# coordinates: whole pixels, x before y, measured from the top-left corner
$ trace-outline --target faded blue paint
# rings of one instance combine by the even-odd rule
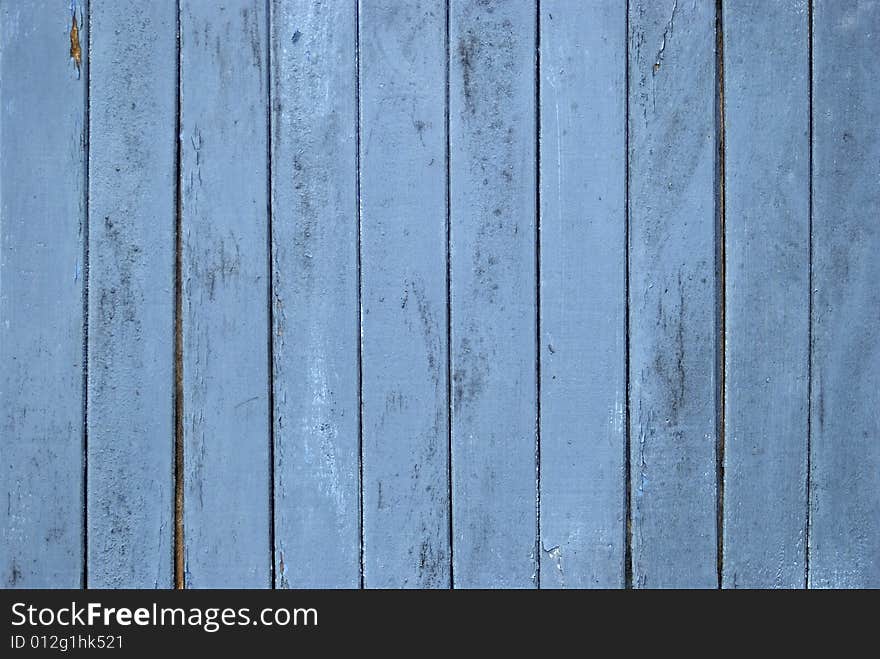
[[[803,587],[805,582],[807,427],[809,340],[809,43],[807,0],[767,3],[762,0],[724,2],[725,159],[726,301],[725,395],[724,587]]]
[[[221,6],[206,0],[184,0],[181,11],[181,182],[183,383],[184,530],[186,586],[191,587],[271,587],[269,355],[268,162],[268,131],[267,18],[264,0],[237,0]]]
[[[357,145],[356,3],[272,0],[272,209],[275,472],[275,574],[277,587],[357,587],[360,580],[359,383]]]
[[[4,2],[0,8],[0,442],[0,490],[5,498],[0,536],[0,587],[80,587],[83,574],[83,392],[82,388],[83,284],[77,274],[85,235],[85,161],[84,156],[85,80],[79,77],[69,58],[72,14],[64,2],[48,1],[23,3]],[[76,12],[80,43],[86,45],[84,15]]]
[[[616,0],[586,3],[575,0],[556,0],[541,2],[540,28],[541,104],[541,230],[541,403],[541,588],[619,587],[624,585],[625,511],[625,294],[626,216],[625,212],[626,46],[626,7]]]
[[[880,60],[876,57],[880,35],[880,4],[861,0],[815,0],[813,23],[813,225],[811,435],[810,582],[811,587],[880,587],[880,361],[880,224],[880,186]]]
[[[172,586],[174,411],[174,321],[175,201],[177,13],[172,3],[94,3],[91,7],[89,167],[88,422],[87,558],[89,587],[166,588]]]
[[[448,587],[450,582],[449,532],[446,241],[446,67],[445,2],[433,0],[405,3],[390,0],[360,5],[361,260],[362,264],[364,579],[366,587]]]
[[[453,402],[452,423],[453,570],[456,587],[534,587],[537,581],[536,392],[536,126],[535,88],[536,24],[534,7],[526,3],[485,2],[479,4],[456,0],[450,3],[450,95],[451,345]]]
[[[716,551],[716,387],[717,370],[716,271],[716,123],[715,2],[672,2],[631,2],[629,18],[629,201],[630,223],[629,299],[630,355],[632,575],[634,587],[714,587],[717,582]]]
[[[43,0],[0,7],[0,485],[7,498],[0,531],[0,583],[10,586],[171,587],[179,557],[187,587],[611,587],[722,586],[880,586],[880,495],[877,177],[880,114],[876,49],[880,4],[863,0],[816,0],[811,31],[808,0],[722,2],[674,0],[500,2],[263,0],[90,3]],[[177,438],[182,441],[184,468],[173,469]],[[722,35],[724,68],[717,67],[716,39]]]

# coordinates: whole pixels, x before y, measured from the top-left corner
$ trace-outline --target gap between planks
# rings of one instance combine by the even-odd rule
[[[716,558],[717,588],[721,590],[723,581],[724,555],[725,420],[726,374],[726,262],[725,199],[725,131],[724,76],[723,0],[716,0],[716,138],[717,148],[716,181],[716,314],[717,321],[716,338],[717,343],[716,352],[716,516]]]

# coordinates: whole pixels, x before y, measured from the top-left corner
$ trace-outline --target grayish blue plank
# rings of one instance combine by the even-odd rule
[[[725,137],[726,310],[724,548],[723,581],[724,587],[804,587],[805,577],[809,297],[809,55],[808,0],[768,3],[761,0],[725,0],[723,9]]]
[[[271,586],[269,385],[267,115],[267,8],[264,0],[237,0],[220,5],[206,0],[185,0],[181,7],[181,221],[182,225],[183,339],[184,534],[186,586],[255,588]]]
[[[535,114],[536,34],[535,7],[530,3],[452,1],[450,7],[450,111],[451,335],[453,386],[452,442],[454,580],[457,587],[533,587],[537,579],[536,532],[536,175]]]
[[[716,369],[715,196],[716,140],[715,6],[710,0],[654,2],[630,2],[630,114],[629,118],[630,208],[630,323],[632,574],[635,587],[716,587]]]
[[[79,4],[61,0],[35,2],[4,2],[0,8],[0,309],[0,489],[6,499],[0,534],[0,585],[5,588],[81,587],[83,572],[83,312],[85,208],[84,183],[85,54],[87,17]],[[72,42],[79,48],[79,67],[71,52]],[[74,20],[77,29],[71,42]]]
[[[877,128],[880,123],[880,4],[861,0],[816,0],[813,18],[814,91],[813,122],[813,298],[812,339],[810,585],[814,587],[880,587],[880,365],[880,223],[880,135]]]
[[[360,579],[359,389],[358,260],[356,69],[356,6],[354,2],[278,1],[272,3],[272,222],[274,344],[276,585],[280,587],[357,587]]]
[[[541,587],[621,587],[624,583],[625,527],[625,252],[626,5],[614,0],[586,3],[575,0],[546,0],[540,4],[541,190],[541,465]]]
[[[386,0],[360,4],[361,185],[362,333],[363,370],[364,580],[366,587],[446,587],[450,586],[448,451],[446,236],[446,7],[442,0],[421,0],[409,3]]]
[[[177,11],[174,3],[131,2],[92,3],[91,38],[89,189],[88,482],[88,586],[95,587],[167,588],[172,584],[174,411],[173,397],[174,373],[173,362],[174,298]]]

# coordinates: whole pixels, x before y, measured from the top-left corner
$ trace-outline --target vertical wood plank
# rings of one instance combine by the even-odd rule
[[[272,5],[272,221],[274,346],[276,585],[280,587],[357,587],[360,580],[359,386],[357,144],[356,2],[274,1]]]
[[[625,252],[626,6],[614,0],[586,3],[575,0],[543,0],[540,5],[541,229],[541,356],[541,587],[620,587],[624,585],[625,528]]]
[[[184,0],[181,7],[181,192],[183,343],[184,530],[186,586],[254,588],[271,586],[270,489],[268,262],[267,27],[266,3],[262,0],[237,0],[220,5],[204,0]]]
[[[727,587],[803,587],[805,576],[809,297],[809,57],[808,0],[767,3],[760,0],[725,0],[723,7],[725,142],[726,313],[724,546],[723,585]]]
[[[536,12],[533,3],[471,2],[452,0],[450,7],[450,118],[451,332],[453,387],[452,442],[454,580],[458,587],[533,587],[537,581],[536,528],[536,198],[535,143]]]
[[[715,3],[708,0],[654,2],[630,2],[629,174],[630,178],[630,322],[632,578],[635,587],[716,587],[716,352],[715,205],[716,137]]]
[[[880,197],[878,185],[880,178],[880,62],[876,56],[880,42],[880,4],[861,0],[815,0],[813,23],[814,86],[813,125],[813,316],[812,321],[810,586],[880,588],[880,325],[880,258]]]
[[[87,16],[81,3],[45,0],[26,3],[4,2],[0,8],[0,313],[0,489],[6,498],[0,533],[0,585],[5,588],[81,587],[83,574],[83,312],[85,211],[85,132]],[[79,66],[71,54],[71,43],[79,47]],[[74,19],[77,27],[71,42]]]
[[[364,583],[368,587],[446,587],[450,585],[448,454],[446,214],[446,7],[442,0],[423,0],[407,3],[385,0],[361,3],[359,16],[361,125],[361,225],[363,364]]]
[[[88,481],[87,503],[89,587],[167,588],[172,585],[174,413],[174,360],[175,162],[177,131],[177,12],[175,3],[92,2],[91,39],[89,189]]]

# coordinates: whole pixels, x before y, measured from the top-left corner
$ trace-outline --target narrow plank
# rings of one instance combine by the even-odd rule
[[[686,2],[672,0],[662,3],[630,3],[629,161],[630,165],[630,322],[632,579],[635,587],[716,587],[716,363],[715,196],[716,138],[715,3],[705,0]]]
[[[876,128],[880,123],[880,63],[876,57],[880,36],[880,4],[857,0],[815,0],[813,20],[814,92],[813,121],[813,292],[812,345],[810,586],[880,588],[880,423],[877,412],[880,407],[880,293],[876,284],[880,278],[880,227],[877,219],[880,214],[880,139]]]
[[[725,135],[725,296],[726,308],[724,546],[723,586],[748,588],[803,587],[805,575],[809,309],[809,53],[808,0],[767,3],[760,0],[725,0],[723,8]]]
[[[272,208],[275,440],[275,534],[276,586],[281,587],[358,587],[360,578],[359,385],[357,141],[356,3],[292,2],[277,0],[272,5]]]
[[[88,481],[87,504],[89,587],[168,588],[172,583],[174,412],[174,303],[176,104],[177,84],[177,10],[174,3],[91,3],[91,39],[89,188]]]
[[[268,52],[266,3],[262,0],[237,0],[220,5],[200,0],[185,0],[181,6],[181,175],[184,488],[184,534],[186,587],[258,588],[271,586],[268,304],[269,298],[267,124],[268,82],[266,63]]]
[[[455,0],[450,4],[450,111],[451,339],[453,386],[452,443],[454,581],[458,587],[533,587],[537,580],[536,529],[536,208],[535,133],[536,11],[532,3],[470,2]]]
[[[585,3],[574,0],[544,0],[540,6],[540,82],[541,152],[540,165],[541,389],[541,588],[623,587],[624,583],[625,529],[625,304],[626,60],[627,54],[626,5],[614,0]]]
[[[361,246],[362,278],[364,579],[365,587],[446,587],[450,586],[448,448],[446,238],[446,9],[443,0],[422,0],[404,4],[391,0],[361,3],[359,16],[361,127]]]
[[[85,132],[87,15],[80,3],[43,0],[30,3],[3,3],[0,9],[0,312],[0,436],[4,443],[0,463],[0,489],[6,496],[0,534],[0,583],[4,588],[81,587],[83,572],[83,313],[85,210]],[[72,42],[79,47],[79,66],[70,53]]]

